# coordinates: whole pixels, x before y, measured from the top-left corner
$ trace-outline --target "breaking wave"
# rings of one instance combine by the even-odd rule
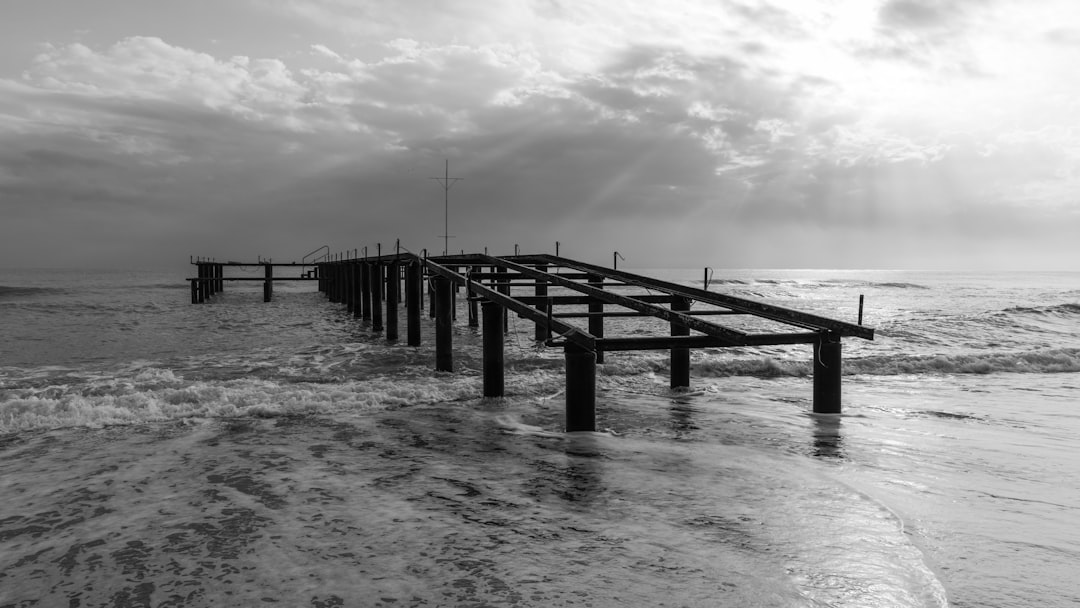
[[[1080,372],[1080,349],[1057,348],[1017,352],[989,352],[976,354],[894,355],[844,358],[843,375],[871,375],[888,376],[925,374],[932,375],[955,374],[1030,373],[1067,373]],[[729,377],[742,376],[764,378],[793,377],[808,377],[812,375],[812,361],[799,359],[781,359],[766,356],[754,357],[706,357],[692,361],[692,374],[706,377]],[[668,357],[639,358],[614,361],[604,366],[605,373],[623,376],[645,373],[665,373],[669,370]]]

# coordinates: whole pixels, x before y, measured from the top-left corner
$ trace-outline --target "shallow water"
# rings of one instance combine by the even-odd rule
[[[481,399],[479,336],[460,319],[455,331],[456,374],[433,373],[430,325],[418,350],[391,344],[315,292],[285,285],[267,305],[255,289],[231,289],[206,305],[193,306],[176,278],[150,273],[0,275],[0,330],[10,337],[0,349],[0,605],[265,605],[332,605],[1073,606],[1080,596],[1071,574],[1079,560],[1080,467],[1072,456],[1080,435],[1076,401],[1080,346],[1080,275],[954,275],[935,273],[729,271],[709,288],[853,319],[859,293],[867,293],[867,322],[879,329],[876,341],[845,340],[844,416],[810,415],[809,346],[694,351],[691,391],[670,392],[664,353],[609,353],[598,378],[600,434],[562,434],[562,353],[533,349],[531,325],[513,317],[507,341],[507,398]],[[695,283],[694,273],[662,275]]]

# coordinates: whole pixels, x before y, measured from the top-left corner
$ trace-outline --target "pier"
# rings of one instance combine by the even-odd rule
[[[504,396],[504,337],[510,312],[535,324],[535,340],[547,347],[562,348],[565,359],[567,432],[596,430],[596,369],[607,353],[635,350],[667,350],[670,354],[670,386],[674,389],[690,386],[690,350],[704,348],[801,344],[812,345],[814,414],[837,414],[841,412],[842,337],[874,340],[873,328],[800,311],[547,254],[496,256],[476,253],[427,257],[404,253],[360,257],[358,249],[352,256],[324,254],[309,262],[296,263],[191,261],[198,269],[197,277],[189,278],[193,303],[201,303],[222,290],[226,281],[262,281],[264,301],[272,301],[274,281],[314,281],[331,302],[339,303],[393,343],[398,340],[399,306],[405,306],[407,346],[420,346],[425,284],[430,299],[429,316],[435,323],[435,370],[454,371],[453,329],[459,292],[464,291],[467,304],[467,324],[482,331],[484,397]],[[660,336],[618,335],[620,318],[652,317],[663,321],[667,328]],[[755,316],[766,329],[750,331],[718,322],[732,316]],[[262,277],[225,277],[226,267],[263,267]],[[290,268],[293,272],[275,275],[275,268]]]

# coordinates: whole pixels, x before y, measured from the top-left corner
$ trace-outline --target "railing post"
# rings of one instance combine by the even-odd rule
[[[504,352],[503,307],[493,302],[485,301],[482,306],[483,322],[482,332],[483,352],[483,381],[485,397],[500,397],[504,395]]]
[[[670,388],[690,387],[690,348],[671,348],[670,353]],[[675,297],[670,307],[674,311],[685,312],[691,309],[691,300],[684,297]],[[671,323],[670,334],[674,336],[689,336],[691,332],[689,327],[680,323]]]
[[[596,431],[595,407],[596,357],[595,353],[569,341],[564,347],[566,386],[566,402],[565,415],[567,432],[588,431]]]
[[[419,260],[413,260],[406,266],[406,299],[408,303],[407,308],[407,342],[409,346],[421,346],[421,329],[420,325],[422,309],[421,305],[422,301],[422,272]]]
[[[820,340],[814,343],[813,384],[813,412],[824,414],[841,414],[841,392],[842,352],[840,339],[832,336],[823,336]]]
[[[453,371],[452,330],[452,319],[451,302],[452,286],[449,280],[441,276],[437,276],[433,278],[434,287],[436,314],[436,371]]]

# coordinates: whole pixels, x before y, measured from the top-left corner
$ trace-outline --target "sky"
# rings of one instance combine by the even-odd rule
[[[130,268],[186,265],[189,259],[293,261],[326,244],[334,253],[381,248],[442,253],[448,221],[450,251],[553,253],[604,264],[620,253],[620,267],[1018,269],[1078,269],[1080,255],[1080,4],[1074,0],[505,0],[95,0],[0,0],[0,267]],[[456,181],[447,193],[440,182],[447,164]]]

